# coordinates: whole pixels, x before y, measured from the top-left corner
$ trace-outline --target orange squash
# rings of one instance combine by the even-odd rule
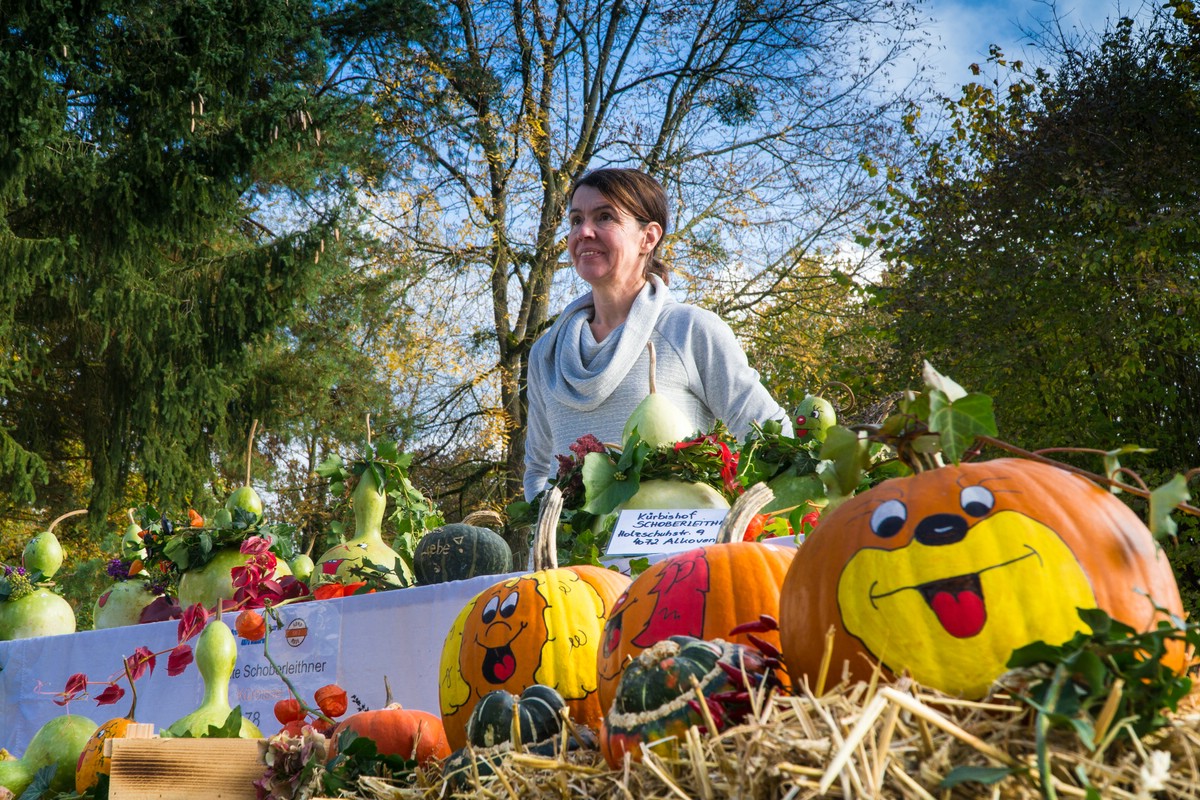
[[[135,735],[143,737],[149,736],[153,730],[153,725],[137,723],[133,718],[133,708],[126,717],[112,719],[99,726],[86,742],[76,764],[75,779],[76,793],[81,794],[98,784],[101,775],[110,775],[111,757],[104,754],[105,742],[110,739],[129,738]]]
[[[624,666],[646,648],[671,636],[687,636],[707,640],[720,639],[753,646],[747,634],[729,635],[733,627],[758,620],[762,614],[778,618],[780,589],[796,552],[795,548],[742,541],[726,541],[680,553],[656,563],[636,578],[618,600],[605,625],[598,660],[600,702],[605,711],[611,706]],[[778,649],[780,643],[777,630],[757,634],[764,641]]]
[[[378,710],[360,711],[336,724],[330,737],[330,760],[335,756],[338,739],[343,730],[351,730],[373,741],[380,755],[394,755],[413,760],[423,766],[433,760],[446,758],[451,752],[442,723],[438,716],[425,711],[405,709],[399,704],[393,702],[390,686],[385,679],[386,692],[385,707]]]
[[[597,690],[597,655],[604,625],[619,595],[630,584],[630,578],[615,571],[591,566],[557,567],[553,549],[554,535],[561,506],[561,494],[553,488],[544,502],[535,543],[535,572],[505,580],[481,592],[463,608],[446,638],[441,655],[439,696],[442,718],[451,746],[456,750],[466,745],[466,722],[481,697],[500,688],[516,695],[537,683],[552,687],[562,695],[575,721],[598,727],[603,714]]]
[[[893,673],[908,672],[921,684],[969,698],[981,697],[1004,671],[1012,650],[1036,641],[1059,645],[1086,628],[1076,609],[1097,608],[1140,631],[1152,628],[1161,617],[1155,606],[1182,617],[1182,603],[1171,567],[1146,526],[1122,501],[1085,478],[1052,466],[1018,458],[942,467],[886,482],[850,499],[825,516],[801,548],[786,577],[779,602],[782,651],[793,681],[804,675],[816,687],[829,628],[833,631],[828,685],[839,682],[845,668],[852,679],[867,679],[877,662]],[[1182,645],[1167,652],[1166,664],[1182,670],[1185,656]]]

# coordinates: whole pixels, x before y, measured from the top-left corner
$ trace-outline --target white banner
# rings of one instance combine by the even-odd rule
[[[266,643],[269,656],[309,703],[316,688],[335,682],[352,695],[348,715],[363,707],[376,709],[384,707],[386,676],[395,700],[408,708],[439,714],[437,673],[443,641],[461,607],[478,593],[509,576],[483,576],[475,579],[345,598],[295,604],[279,609],[285,626],[269,632]],[[0,642],[0,746],[19,756],[41,724],[64,713],[80,714],[100,723],[129,712],[129,683],[121,677],[123,659],[143,645],[156,652],[175,647],[178,622],[171,621],[60,636]],[[273,714],[274,702],[290,695],[268,661],[262,643],[239,639],[237,668],[230,689],[230,701],[269,736],[281,728]],[[137,680],[137,721],[163,728],[196,708],[203,697],[203,683],[194,663],[181,676],[167,676],[166,654],[160,656],[154,673]],[[91,681],[118,680],[127,695],[114,705],[99,706],[91,699],[76,700],[66,710],[52,702],[74,673],[86,673]],[[89,689],[97,695],[104,687],[92,685]],[[225,619],[233,627],[235,616]]]

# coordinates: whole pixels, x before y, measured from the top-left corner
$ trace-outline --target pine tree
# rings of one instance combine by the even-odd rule
[[[32,503],[62,442],[80,441],[91,468],[90,522],[99,528],[135,464],[158,497],[178,500],[199,491],[212,472],[212,444],[231,425],[244,432],[243,420],[230,418],[250,380],[257,346],[286,326],[349,261],[354,219],[342,182],[377,167],[369,110],[358,98],[363,83],[350,76],[356,51],[369,46],[375,54],[429,28],[426,7],[408,2],[326,4],[291,0],[99,0],[77,3],[21,0],[7,3],[0,40],[0,306],[0,488],[17,501]]]

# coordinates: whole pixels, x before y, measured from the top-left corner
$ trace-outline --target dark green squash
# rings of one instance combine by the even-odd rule
[[[467,746],[452,753],[443,766],[443,777],[454,791],[465,791],[473,785],[473,779],[482,782],[494,773],[498,762],[517,747],[513,739],[514,716],[518,722],[521,750],[548,757],[554,756],[560,747],[563,721],[562,712],[566,704],[559,692],[550,686],[535,684],[525,689],[519,697],[505,690],[495,690],[484,695],[473,709],[466,724]],[[595,748],[595,739],[584,728],[574,728],[567,748],[578,746]],[[583,741],[575,740],[582,735]]]
[[[467,741],[477,748],[488,748],[512,740],[514,715],[519,719],[519,733],[522,744],[529,745],[544,741],[560,734],[562,722],[561,712],[566,706],[562,696],[551,687],[535,683],[523,691],[519,697],[505,690],[491,691],[483,697],[472,711],[466,725]]]
[[[641,761],[641,745],[651,745],[659,755],[673,756],[691,726],[704,726],[706,721],[695,692],[698,688],[708,704],[711,716],[719,728],[741,720],[751,710],[747,691],[770,679],[767,659],[757,649],[719,640],[704,640],[688,636],[671,636],[642,651],[626,666],[618,684],[611,708],[606,712],[600,735],[600,750],[614,770],[621,765],[627,751],[635,761]]]
[[[508,543],[494,530],[469,524],[474,515],[469,515],[464,522],[445,525],[434,530],[422,537],[415,550],[413,563],[417,584],[427,585],[456,580],[462,580],[481,575],[496,575],[509,572],[512,568],[512,554]]]

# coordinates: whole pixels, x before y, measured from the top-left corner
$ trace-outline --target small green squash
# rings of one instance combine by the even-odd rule
[[[641,761],[643,744],[659,754],[674,757],[690,726],[704,726],[705,717],[699,708],[693,681],[708,703],[711,715],[718,726],[741,720],[750,709],[745,691],[766,679],[768,668],[764,656],[757,649],[720,640],[705,640],[687,636],[671,636],[642,651],[626,667],[618,684],[612,706],[607,711],[600,731],[600,750],[611,767],[616,769],[622,766],[626,752],[636,761]]]
[[[512,741],[515,716],[521,743],[526,745],[541,742],[559,735],[562,723],[561,711],[566,707],[564,699],[554,688],[540,684],[535,684],[525,689],[519,696],[504,690],[496,690],[488,693],[479,701],[468,720],[466,732],[469,743],[481,749]]]
[[[481,575],[496,575],[509,572],[512,568],[512,553],[508,544],[495,530],[470,523],[483,517],[478,512],[467,516],[463,522],[448,524],[434,530],[422,537],[414,553],[413,567],[418,585],[427,585],[470,578]],[[499,520],[498,515],[488,512],[489,516]]]
[[[454,752],[447,758],[443,767],[443,777],[453,790],[461,792],[470,789],[472,775],[482,779],[494,774],[496,764],[506,753],[519,749],[547,757],[555,756],[561,744],[563,714],[566,704],[560,693],[553,688],[542,684],[535,684],[526,688],[519,696],[502,689],[485,694],[472,711],[466,725],[468,746]],[[580,741],[573,737],[567,746],[595,747],[594,736]],[[587,728],[574,728],[573,732],[576,737]],[[520,745],[513,741],[513,733],[519,734]]]

